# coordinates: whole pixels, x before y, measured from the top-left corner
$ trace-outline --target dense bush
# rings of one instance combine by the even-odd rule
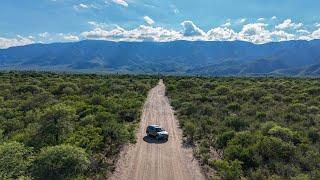
[[[0,179],[32,178],[45,179],[63,179],[87,177],[95,179],[99,177],[103,178],[113,168],[115,160],[122,145],[126,143],[135,141],[135,130],[139,121],[141,108],[148,92],[158,81],[155,77],[147,76],[72,74],[38,73],[31,72],[8,72],[0,74]]]
[[[13,178],[11,179],[16,179],[23,176],[27,173],[29,166],[30,168],[31,162],[32,148],[25,147],[23,144],[16,142],[8,142],[1,145],[0,146],[0,179],[7,179]]]
[[[255,179],[319,179],[320,159],[320,116],[319,79],[297,78],[237,78],[233,77],[223,78],[172,77],[166,77],[167,93],[175,110],[183,130],[186,142],[196,145],[195,153],[209,176],[215,174],[224,179],[238,179],[242,178]]]
[[[90,162],[87,154],[84,150],[80,148],[67,145],[58,145],[60,146],[47,147],[43,148],[39,154],[35,158],[32,169],[32,174],[35,179],[47,179],[51,180],[60,179],[70,179],[85,173],[89,166]]]

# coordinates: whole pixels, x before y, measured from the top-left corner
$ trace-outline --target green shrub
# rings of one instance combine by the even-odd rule
[[[0,177],[2,176],[9,179],[16,179],[19,177],[24,176],[28,174],[28,168],[29,168],[31,164],[32,152],[32,148],[25,147],[23,144],[16,142],[7,142],[0,145]]]
[[[231,104],[227,105],[227,108],[232,111],[240,111],[241,109],[241,108],[240,104],[236,103],[229,103]]]
[[[232,128],[237,131],[244,130],[248,125],[248,123],[244,120],[239,118],[239,117],[234,116],[230,116],[226,118],[225,121],[226,125],[231,128]]]
[[[267,136],[263,137],[257,142],[256,148],[256,152],[261,156],[265,163],[266,162],[276,160],[278,160],[286,162],[291,161],[294,156],[295,152],[295,148],[292,144],[285,142],[278,138],[272,137],[265,137]]]
[[[215,90],[217,94],[221,96],[222,95],[227,95],[229,92],[229,88],[224,86],[220,86],[215,89]]]
[[[252,180],[266,180],[268,179],[267,175],[264,174],[266,173],[262,171],[264,170],[259,169],[258,170],[252,171],[250,172],[249,179]]]
[[[39,130],[39,133],[42,145],[55,145],[59,143],[64,137],[66,135],[73,129],[73,121],[76,121],[77,117],[75,110],[71,107],[64,104],[58,104],[51,107],[48,107],[45,111],[41,118],[41,126]]]
[[[80,147],[90,152],[95,151],[101,150],[103,147],[103,143],[102,130],[101,128],[95,127],[91,125],[86,125],[88,126],[81,127],[76,131],[72,133],[69,134],[69,135],[64,142],[70,144]]]
[[[267,120],[267,114],[264,112],[256,112],[256,117],[259,121],[264,122]]]
[[[224,158],[227,160],[238,160],[242,162],[242,167],[247,170],[256,166],[257,163],[255,162],[254,157],[254,153],[252,149],[250,148],[246,148],[239,145],[228,145],[224,150]]]
[[[241,167],[241,163],[237,160],[228,162],[229,161],[220,160],[216,160],[212,162],[215,168],[216,168],[219,170],[218,173],[221,178],[221,179],[226,180],[237,180],[241,179],[242,173]]]
[[[319,142],[320,138],[320,134],[314,129],[312,129],[308,131],[308,138],[314,143],[315,143]]]
[[[218,148],[221,149],[227,146],[227,143],[235,136],[235,132],[233,131],[229,131],[227,132],[223,132],[220,136],[219,134],[216,142]]]
[[[290,129],[278,126],[275,126],[271,128],[268,132],[269,135],[280,138],[281,139],[284,141],[292,141],[293,139],[294,134]]]
[[[236,135],[230,140],[229,144],[236,145],[240,145],[244,147],[248,147],[256,143],[256,142],[259,137],[257,134],[253,134],[252,132],[248,131],[243,131],[236,133]]]
[[[80,148],[75,147],[67,145],[60,145],[58,146],[48,147],[41,149],[41,151],[35,158],[33,164],[32,170],[32,174],[35,179],[46,179],[50,180],[61,179],[69,179],[80,175],[84,175],[89,166],[90,162],[88,156],[85,151]]]
[[[184,123],[183,129],[185,130],[185,134],[186,134],[189,141],[192,142],[194,139],[196,132],[196,128],[195,124],[190,121],[188,121]]]

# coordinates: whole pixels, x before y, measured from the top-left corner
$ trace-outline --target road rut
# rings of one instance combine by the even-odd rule
[[[182,134],[174,115],[173,111],[165,94],[165,86],[162,80],[160,80],[158,85],[149,92],[148,97],[144,105],[139,129],[137,133],[137,143],[126,147],[120,154],[120,158],[116,166],[116,169],[109,179],[116,180],[171,180],[184,180],[205,179],[201,171],[197,161],[193,156],[191,148],[184,147],[182,143]],[[158,142],[155,140],[146,136],[146,127],[151,124],[160,124],[169,134],[169,140],[166,142]]]

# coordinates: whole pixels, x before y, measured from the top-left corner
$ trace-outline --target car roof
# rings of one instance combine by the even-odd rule
[[[153,127],[158,128],[161,126],[157,125],[149,125],[149,127]]]

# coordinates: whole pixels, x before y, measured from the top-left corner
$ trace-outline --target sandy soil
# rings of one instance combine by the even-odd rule
[[[187,148],[182,145],[182,134],[180,129],[179,129],[177,120],[175,119],[173,111],[165,94],[165,86],[161,79],[159,84],[150,91],[144,106],[139,129],[137,133],[137,144],[127,146],[120,154],[120,158],[117,164],[116,169],[109,179],[116,180],[168,180],[175,179],[184,180],[205,179],[201,171],[197,161],[193,156],[191,148]],[[169,140],[166,142],[159,142],[146,136],[146,127],[151,124],[160,124],[169,134]]]

